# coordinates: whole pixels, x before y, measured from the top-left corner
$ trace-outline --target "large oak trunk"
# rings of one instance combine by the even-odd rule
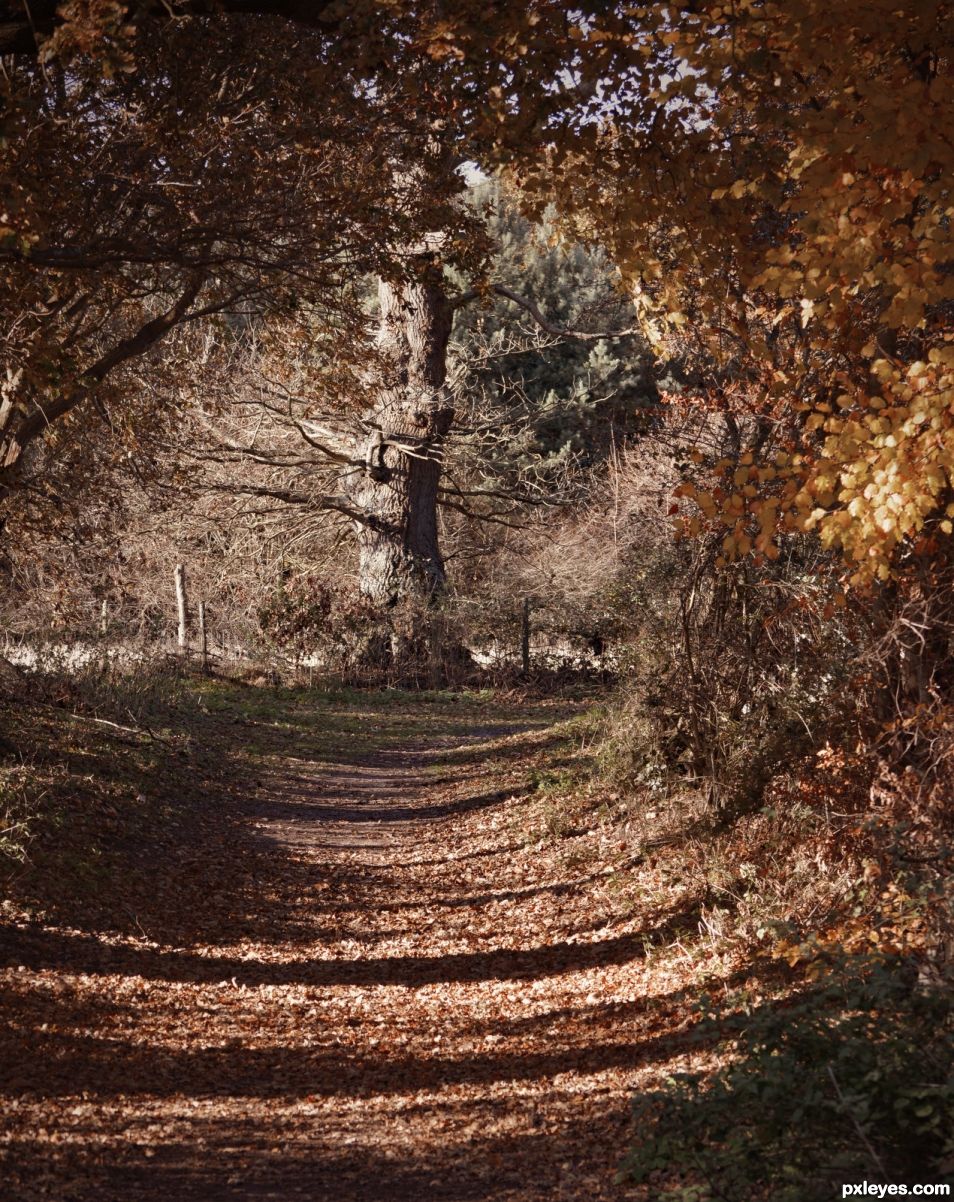
[[[445,438],[455,415],[446,384],[446,357],[453,316],[444,285],[443,271],[433,255],[416,256],[413,277],[398,283],[382,281],[379,286],[380,314],[377,363],[370,377],[374,398],[365,416],[368,438],[364,451],[365,469],[353,496],[363,512],[373,515],[371,521],[358,522],[361,591],[378,609],[391,613],[392,652],[408,656],[415,634],[407,628],[435,606],[444,591],[446,576],[439,545],[438,500]],[[426,630],[416,632],[426,642]]]
[[[368,373],[372,401],[362,418],[368,437],[360,452],[365,467],[352,494],[362,516],[357,523],[361,590],[382,616],[381,634],[370,645],[369,654],[379,667],[385,662],[404,679],[436,685],[446,679],[448,662],[460,660],[456,650],[444,648],[439,605],[446,583],[437,516],[445,442],[455,414],[447,386],[447,345],[453,323],[453,307],[448,301],[442,269],[435,255],[416,255],[409,278],[398,282],[382,280],[378,290],[381,312],[376,361]]]

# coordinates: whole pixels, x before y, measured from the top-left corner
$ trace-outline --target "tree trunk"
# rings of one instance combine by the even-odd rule
[[[455,413],[445,384],[447,347],[454,316],[444,286],[443,272],[434,255],[417,255],[412,279],[398,283],[380,281],[379,294],[381,311],[378,344],[379,363],[372,378],[373,400],[364,420],[370,436],[362,452],[366,465],[354,500],[375,518],[373,523],[358,522],[361,592],[383,611],[408,606],[428,608],[443,594],[446,578],[439,543],[437,504],[442,469],[443,445]]]

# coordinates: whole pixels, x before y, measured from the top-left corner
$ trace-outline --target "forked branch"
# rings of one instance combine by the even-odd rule
[[[451,299],[451,306],[456,310],[489,293],[504,298],[524,309],[541,329],[555,337],[583,341],[596,341],[620,337],[640,336],[642,332],[638,326],[632,326],[618,331],[584,331],[562,326],[549,320],[532,300],[502,284],[492,284],[484,289],[472,289]]]

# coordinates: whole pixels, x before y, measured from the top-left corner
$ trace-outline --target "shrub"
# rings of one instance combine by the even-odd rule
[[[659,1202],[700,1202],[711,1199],[751,1202],[769,1197],[778,1202],[829,1202],[842,1181],[954,1180],[954,1051],[951,992],[940,987],[925,991],[912,986],[913,967],[904,960],[841,959],[826,986],[813,989],[790,1006],[762,1008],[746,1015],[720,1014],[708,1007],[696,1034],[703,1041],[736,1031],[731,1061],[710,1075],[695,1073],[674,1075],[664,1089],[638,1097],[635,1104],[636,1127],[641,1136],[622,1165],[620,1179],[650,1185]]]

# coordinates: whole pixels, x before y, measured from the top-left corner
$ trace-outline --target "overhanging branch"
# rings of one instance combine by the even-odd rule
[[[450,299],[451,308],[457,309],[487,294],[496,295],[513,303],[524,309],[541,329],[555,337],[583,341],[595,341],[634,336],[641,336],[642,332],[638,325],[615,331],[584,331],[561,326],[549,320],[532,300],[501,284],[492,284],[484,289],[473,289]]]
[[[96,385],[102,382],[113,369],[125,362],[142,355],[185,318],[203,286],[206,277],[197,274],[192,276],[181,295],[167,311],[145,323],[135,334],[120,342],[83,372],[75,384],[26,416],[12,433],[3,447],[0,472],[11,469],[19,462],[26,447],[54,423],[89,398]]]

